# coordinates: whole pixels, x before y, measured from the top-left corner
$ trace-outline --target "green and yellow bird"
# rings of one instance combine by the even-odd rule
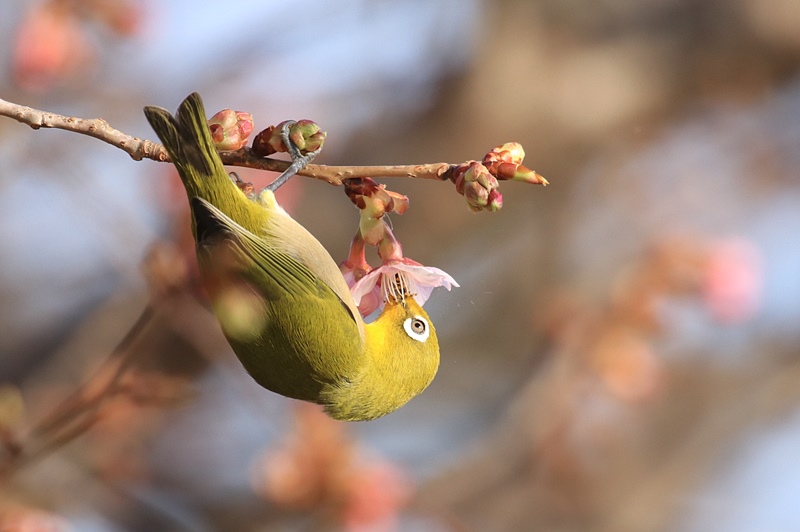
[[[204,286],[227,339],[243,366],[260,385],[281,395],[323,405],[326,412],[335,419],[352,421],[376,419],[397,409],[424,390],[433,379],[439,364],[438,340],[432,322],[411,294],[401,291],[399,295],[388,299],[380,316],[370,324],[363,321],[339,267],[319,241],[279,206],[271,190],[264,190],[255,201],[248,199],[226,172],[213,143],[201,99],[195,92],[182,102],[175,118],[165,109],[149,106],[143,112],[165,147],[185,186],[191,209],[198,261]],[[231,319],[231,294],[250,311],[251,319]]]

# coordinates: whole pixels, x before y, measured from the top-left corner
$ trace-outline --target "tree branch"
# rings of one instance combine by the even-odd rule
[[[135,160],[149,159],[160,162],[170,162],[169,156],[161,144],[145,139],[140,139],[113,128],[104,119],[90,119],[66,116],[34,109],[0,99],[0,116],[7,116],[34,129],[47,128],[60,129],[89,136],[107,143],[126,152]],[[344,179],[362,177],[397,177],[444,180],[452,166],[446,162],[420,165],[370,166],[331,166],[310,164],[300,171],[300,175],[321,180],[333,185],[340,186]],[[289,166],[289,162],[270,158],[256,157],[247,147],[236,151],[220,152],[221,159],[225,165],[251,168],[276,172],[282,172]]]
[[[154,142],[133,137],[113,128],[104,119],[88,119],[66,116],[39,110],[17,104],[0,99],[0,115],[12,118],[35,129],[46,128],[60,129],[86,135],[103,141],[124,151],[137,161],[146,158],[158,161],[168,161],[169,158],[163,146]]]

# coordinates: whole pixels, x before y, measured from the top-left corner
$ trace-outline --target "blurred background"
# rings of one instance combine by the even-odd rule
[[[794,0],[577,0],[247,1],[199,4],[188,0],[9,0],[0,21],[0,98],[65,115],[103,118],[128,134],[154,139],[140,109],[149,103],[173,109],[191,91],[201,92],[209,112],[228,107],[253,113],[257,130],[289,118],[312,118],[329,133],[319,164],[404,164],[479,159],[493,146],[518,140],[528,152],[525,164],[549,179],[546,189],[506,181],[502,211],[473,214],[450,182],[383,180],[387,188],[410,196],[410,210],[391,221],[408,257],[451,273],[462,288],[435,292],[427,306],[439,335],[443,363],[431,388],[399,411],[372,423],[346,424],[331,421],[314,408],[265,392],[247,377],[191,287],[193,257],[183,190],[170,165],[132,159],[97,140],[57,130],[34,130],[0,117],[0,531],[220,530],[777,531],[800,529],[800,245],[800,4]],[[340,260],[344,259],[359,216],[339,188],[296,177],[278,198]],[[134,326],[153,293],[178,290],[121,356],[108,356]],[[239,175],[260,187],[275,176],[242,170]]]

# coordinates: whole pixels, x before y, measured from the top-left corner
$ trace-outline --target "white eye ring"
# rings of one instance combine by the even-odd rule
[[[404,329],[409,336],[413,339],[424,343],[428,338],[430,334],[430,328],[428,322],[422,317],[416,316],[414,317],[410,317],[405,320],[403,324]]]

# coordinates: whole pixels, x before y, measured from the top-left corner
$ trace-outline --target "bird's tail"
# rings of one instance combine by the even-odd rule
[[[199,94],[193,92],[180,105],[174,118],[166,109],[153,106],[144,107],[145,116],[161,141],[178,171],[190,198],[199,197],[208,201],[233,217],[238,206],[245,198],[228,176],[213,143],[207,121],[203,104]]]

